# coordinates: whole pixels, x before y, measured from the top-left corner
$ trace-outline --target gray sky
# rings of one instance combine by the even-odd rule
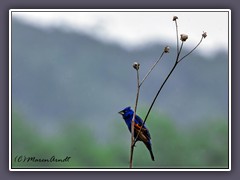
[[[209,12],[180,12],[173,10],[170,12],[164,12],[161,10],[157,10],[163,12],[84,12],[81,10],[77,10],[82,12],[23,12],[13,12],[13,17],[20,19],[31,25],[46,29],[53,28],[59,28],[65,31],[71,31],[84,33],[92,36],[98,39],[109,42],[115,42],[128,49],[133,48],[140,47],[150,42],[159,42],[167,45],[176,42],[176,37],[175,24],[172,20],[173,16],[178,16],[178,20],[179,34],[188,34],[189,38],[185,44],[188,47],[192,47],[197,44],[201,37],[202,31],[206,31],[208,36],[204,41],[199,48],[199,51],[208,56],[217,50],[222,50],[223,49],[227,51],[228,45],[228,13],[226,12],[215,11]]]

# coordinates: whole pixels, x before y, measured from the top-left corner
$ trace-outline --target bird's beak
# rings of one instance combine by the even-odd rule
[[[118,112],[119,114],[123,115],[124,113],[125,112],[122,111]]]

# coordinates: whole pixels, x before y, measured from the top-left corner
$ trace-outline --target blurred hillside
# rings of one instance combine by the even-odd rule
[[[83,35],[74,33],[63,32],[56,29],[44,30],[38,29],[13,21],[12,26],[12,91],[13,107],[21,109],[30,120],[35,121],[39,120],[48,122],[49,120],[60,121],[66,118],[79,117],[92,121],[104,114],[106,116],[105,121],[111,121],[111,118],[116,116],[117,112],[127,105],[133,105],[135,96],[136,87],[135,72],[131,65],[136,60],[140,62],[141,66],[141,78],[158,57],[165,45],[158,45],[152,44],[148,45],[144,48],[131,51],[127,51],[114,44],[105,44]],[[219,116],[227,118],[228,106],[228,60],[226,52],[220,52],[216,57],[209,59],[203,58],[196,52],[190,56],[180,64],[167,83],[154,108],[160,112],[166,113],[173,117],[178,119],[181,123],[198,120],[204,117],[217,117]],[[148,107],[163,80],[173,64],[176,50],[171,45],[171,53],[167,54],[151,75],[142,88],[140,100],[140,107]]]
[[[135,70],[131,67],[134,61],[141,63],[140,76],[143,77],[151,66],[158,58],[166,44],[148,44],[140,49],[127,50],[115,44],[101,42],[83,34],[53,29],[44,30],[32,27],[13,20],[12,25],[12,105],[14,113],[13,120],[14,128],[18,127],[18,122],[23,129],[14,129],[13,139],[16,143],[14,152],[31,152],[24,146],[34,147],[42,152],[56,152],[58,148],[68,147],[78,142],[78,137],[86,136],[84,142],[89,138],[94,144],[90,147],[86,145],[85,153],[99,144],[99,154],[95,156],[89,152],[94,158],[107,155],[114,148],[124,151],[124,162],[115,160],[114,154],[109,155],[111,160],[102,164],[102,158],[94,165],[125,165],[128,160],[128,140],[123,141],[130,136],[123,121],[117,112],[129,105],[133,106],[135,100],[136,86]],[[166,155],[162,165],[169,166],[186,166],[190,165],[203,166],[226,166],[227,160],[227,138],[228,102],[228,53],[223,51],[214,56],[210,55],[201,56],[196,50],[193,54],[179,64],[162,91],[155,105],[147,123],[156,136],[152,135],[154,142],[163,132],[158,133],[158,128],[165,130],[161,126],[165,116],[169,119],[171,127],[165,131],[160,142],[155,142],[157,148],[161,148],[165,140],[174,142],[166,144],[166,148],[173,143],[171,154]],[[157,90],[173,65],[176,52],[175,45],[168,44],[171,48],[170,53],[166,54],[142,87],[139,102],[139,114],[144,116]],[[183,134],[181,135],[186,146],[181,160],[172,157],[178,145],[182,147],[181,143],[182,139],[177,139],[182,132],[190,133],[191,129],[203,126],[200,131],[192,132],[193,139],[187,140]],[[191,154],[195,158],[201,158],[193,162],[186,160],[189,148],[193,146],[192,152],[201,147],[201,143],[214,149],[209,155],[207,151],[201,150],[202,156]],[[119,138],[126,146],[119,145],[113,137]],[[197,133],[207,137],[198,139]],[[34,137],[41,142],[39,145],[34,142]],[[216,159],[208,163],[208,156]],[[75,162],[70,166],[77,166],[80,162]],[[222,137],[226,138],[223,143],[219,142]],[[205,138],[210,138],[209,142],[204,142]],[[220,149],[215,149],[214,141]],[[172,131],[174,138],[168,136]],[[67,143],[63,140],[69,141],[69,145],[60,143]],[[56,146],[49,145],[54,141]],[[215,151],[221,151],[218,156]],[[89,162],[91,167],[95,162]],[[196,144],[192,145],[195,137]],[[21,132],[27,133],[22,136]],[[111,146],[110,150],[106,144]],[[218,122],[221,127],[217,127]],[[30,140],[25,142],[25,138]],[[166,153],[170,149],[165,149]],[[62,150],[60,154],[66,151]],[[75,132],[81,133],[76,135]]]

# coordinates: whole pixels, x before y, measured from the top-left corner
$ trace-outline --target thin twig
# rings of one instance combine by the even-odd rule
[[[137,73],[137,92],[135,104],[134,111],[134,113],[131,125],[131,145],[130,160],[130,168],[132,168],[133,160],[133,155],[135,142],[134,139],[135,141],[134,136],[134,125],[135,121],[133,120],[135,120],[137,108],[139,95],[140,90],[139,79],[139,69],[136,69]]]
[[[188,53],[184,56],[178,60],[178,62],[182,61],[182,60],[193,52],[201,43],[204,37],[202,36],[198,44]]]
[[[163,55],[165,52],[163,51],[159,58],[151,68],[145,76],[141,82],[139,86],[141,87],[141,86],[148,76],[152,71],[157,64],[161,59]]]
[[[179,61],[180,53],[181,53],[184,41],[182,41],[179,52],[178,53],[176,59],[176,63],[181,62]]]
[[[179,52],[179,42],[178,37],[179,39],[178,31],[177,18],[175,21],[176,30],[177,42],[177,55]]]

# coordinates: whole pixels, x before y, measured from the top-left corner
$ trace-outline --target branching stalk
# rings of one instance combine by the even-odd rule
[[[169,73],[161,85],[152,102],[149,108],[142,124],[138,133],[136,137],[134,139],[134,126],[137,109],[138,102],[140,89],[141,86],[163,56],[164,53],[168,53],[169,52],[169,48],[167,45],[159,58],[150,69],[141,82],[140,84],[139,79],[139,68],[140,64],[135,62],[133,65],[134,69],[136,69],[137,73],[137,90],[136,99],[135,103],[134,112],[131,125],[131,143],[130,162],[130,168],[132,168],[133,160],[133,155],[135,144],[136,143],[140,133],[149,115],[156,100],[163,88],[169,78],[177,66],[179,62],[180,62],[194,51],[201,43],[203,39],[207,37],[207,33],[205,32],[203,32],[202,37],[197,45],[188,53],[181,58],[180,57],[181,52],[183,47],[183,43],[188,39],[188,35],[184,34],[181,34],[181,38],[180,39],[182,42],[179,49],[179,38],[177,21],[178,17],[174,15],[173,20],[174,21],[175,21],[176,30],[177,42],[177,54],[174,65],[173,66]]]

